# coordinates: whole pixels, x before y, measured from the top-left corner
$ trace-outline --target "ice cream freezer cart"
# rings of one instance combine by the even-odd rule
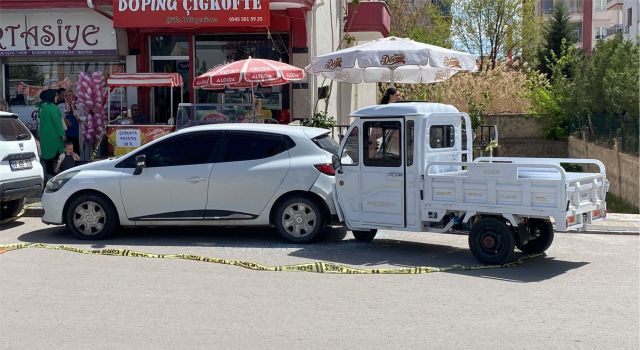
[[[134,123],[130,111],[123,110],[125,90],[128,87],[146,87],[153,88],[160,87],[181,87],[180,96],[182,102],[183,79],[179,73],[116,73],[109,76],[107,83],[109,89],[108,100],[108,110],[109,122],[107,126],[108,150],[109,155],[120,155],[125,154],[153,140],[175,131],[173,107],[171,107],[169,123],[165,124],[154,124],[155,116],[151,116],[151,123],[142,125]],[[111,92],[117,88],[121,89],[119,96],[121,102],[111,100]],[[112,110],[112,102],[119,106],[114,114]],[[170,95],[170,106],[173,106],[173,91]]]

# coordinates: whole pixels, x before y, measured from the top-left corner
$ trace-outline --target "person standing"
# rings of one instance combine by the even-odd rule
[[[394,103],[402,100],[402,97],[400,93],[396,88],[392,87],[391,87],[386,90],[386,91],[384,95],[381,100],[380,104],[385,104]]]
[[[66,133],[66,139],[72,143],[74,147],[74,150],[79,150],[79,124],[77,115],[75,107],[75,97],[72,91],[65,91],[65,101],[66,105],[65,112],[65,123],[67,127]]]
[[[57,90],[49,89],[41,92],[39,96],[41,101],[38,106],[38,113],[40,121],[39,126],[39,133],[42,159],[45,161],[45,172],[51,176],[55,175],[54,170],[55,164],[58,154],[64,152],[64,144],[65,132],[63,127],[62,116],[60,110],[56,105],[59,99]]]

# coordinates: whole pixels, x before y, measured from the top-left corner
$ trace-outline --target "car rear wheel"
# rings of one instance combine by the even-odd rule
[[[554,232],[552,223],[548,220],[536,219],[529,219],[528,226],[530,236],[535,237],[524,244],[516,244],[517,248],[521,250],[522,252],[531,254],[544,252],[549,248],[553,241],[554,237]]]
[[[469,246],[472,253],[479,261],[485,264],[501,264],[510,262],[514,251],[515,241],[512,231],[507,227],[505,223],[495,218],[483,218],[473,225],[469,235]]]
[[[308,243],[314,241],[325,228],[325,215],[318,205],[313,201],[304,197],[294,197],[281,202],[278,206],[276,211],[274,223],[279,234],[285,239],[294,243]]]
[[[25,199],[24,199],[19,199],[3,202],[0,205],[0,221],[8,221],[16,218],[19,213],[24,209]]]
[[[73,199],[68,206],[65,214],[67,226],[76,237],[87,240],[94,240],[105,239],[112,235],[118,225],[117,212],[109,200],[100,195],[94,194],[83,194]]]
[[[355,239],[360,242],[369,243],[374,239],[377,233],[377,229],[371,229],[373,230],[363,231],[352,231],[352,233]]]

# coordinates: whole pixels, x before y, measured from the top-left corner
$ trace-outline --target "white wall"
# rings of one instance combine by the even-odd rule
[[[622,25],[623,23],[623,28],[626,28],[628,21],[627,17],[628,13],[628,9],[631,8],[632,10],[632,24],[629,28],[628,33],[622,35],[626,39],[637,41],[638,36],[638,32],[639,20],[638,13],[639,7],[638,0],[623,0],[623,20]]]
[[[349,124],[349,116],[352,111],[376,103],[376,83],[354,85],[350,84],[333,82],[320,76],[311,76],[307,79],[309,83],[308,102],[312,109],[317,99],[317,91],[320,86],[331,86],[331,93],[329,99],[319,101],[317,111],[322,111],[326,109],[328,114],[336,119],[338,124]],[[309,60],[313,57],[337,50],[341,40],[344,35],[343,20],[346,15],[345,10],[346,0],[317,0],[313,10],[309,12],[307,22],[307,29],[309,44]],[[359,39],[359,33],[354,33],[357,40],[356,45],[371,40],[371,32]],[[375,33],[373,37],[382,37],[380,33]]]

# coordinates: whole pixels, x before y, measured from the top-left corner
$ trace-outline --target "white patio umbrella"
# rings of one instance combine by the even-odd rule
[[[396,83],[431,83],[445,80],[460,71],[477,71],[476,60],[471,54],[422,43],[405,38],[389,37],[312,58],[311,65],[306,67],[308,72],[315,75],[319,75],[341,82],[353,83],[372,82],[390,82],[392,86]]]

